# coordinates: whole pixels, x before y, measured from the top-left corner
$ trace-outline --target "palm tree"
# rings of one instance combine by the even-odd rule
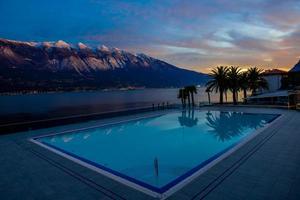
[[[210,95],[211,90],[208,86],[205,91],[205,93],[206,91],[208,96],[208,100],[209,106],[211,104],[211,100]]]
[[[266,80],[262,77],[263,70],[257,68],[257,67],[253,67],[248,69],[248,78],[249,88],[252,92],[252,95],[256,95],[258,89],[262,88],[263,89],[268,89],[268,84]]]
[[[182,106],[185,107],[184,100],[184,89],[179,89],[179,92],[177,98],[180,99],[181,99]]]
[[[190,97],[191,94],[192,106],[195,106],[194,99],[194,94],[197,94],[197,90],[196,86],[192,85],[194,86],[187,86],[184,88],[187,92]]]
[[[248,78],[248,72],[242,72],[239,77],[239,85],[242,91],[243,91],[244,103],[247,103],[247,91],[249,87]]]
[[[240,68],[238,67],[231,66],[228,71],[227,75],[228,87],[231,91],[233,96],[233,101],[234,105],[236,105],[238,100],[237,98],[239,87],[239,80],[240,72]]]
[[[190,107],[190,101],[189,92],[184,88],[183,88],[179,89],[179,90],[177,98],[181,99],[182,106],[185,108],[186,106],[186,101],[188,98],[188,103]]]
[[[220,96],[220,104],[223,104],[223,98],[224,92],[226,88],[227,84],[227,76],[228,68],[226,67],[220,66],[218,67],[213,69],[211,73],[209,75],[213,78],[205,85],[213,91],[214,90],[216,91],[214,92],[219,92]]]
[[[187,97],[188,101],[188,106],[190,107],[191,106],[191,102],[190,93],[188,89],[184,88],[183,91],[184,89],[184,94],[185,100]]]
[[[226,104],[228,101],[228,91],[229,89],[227,85],[224,90],[224,95]]]

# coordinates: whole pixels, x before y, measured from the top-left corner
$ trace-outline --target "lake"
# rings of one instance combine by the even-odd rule
[[[51,118],[82,114],[89,114],[93,113],[114,111],[133,108],[152,106],[152,104],[156,104],[164,102],[175,103],[181,103],[177,98],[178,89],[138,89],[140,90],[114,91],[99,91],[69,92],[51,93],[31,94],[9,95],[4,95],[0,96],[0,124],[4,124],[18,122]],[[207,102],[207,93],[205,93],[205,88],[198,88],[198,94],[196,94],[195,99],[196,103],[203,102]],[[218,102],[218,94],[212,93],[211,96],[211,102]],[[231,94],[228,94],[228,100],[231,101]]]

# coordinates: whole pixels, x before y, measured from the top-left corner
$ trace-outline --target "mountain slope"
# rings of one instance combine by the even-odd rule
[[[139,87],[178,87],[193,84],[203,84],[209,79],[207,75],[179,68],[162,61],[143,54],[134,55],[134,54],[114,48],[108,48],[104,46],[92,49],[81,43],[75,46],[72,46],[63,41],[38,43],[30,42],[24,42],[0,39],[0,92],[5,92],[35,90],[63,90],[86,89],[91,89],[134,86]]]

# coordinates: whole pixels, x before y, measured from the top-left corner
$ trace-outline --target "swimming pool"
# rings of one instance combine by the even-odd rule
[[[153,116],[145,116],[140,118],[123,121],[116,123],[96,126],[36,137],[30,140],[50,150],[89,168],[114,179],[120,182],[157,197],[163,197],[172,193],[192,179],[196,175],[202,172],[239,144],[254,135],[255,131],[276,119],[279,115],[267,114],[258,114],[238,112],[204,111],[196,110],[179,110]]]

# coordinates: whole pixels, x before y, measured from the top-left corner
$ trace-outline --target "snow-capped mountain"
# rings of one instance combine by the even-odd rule
[[[206,82],[208,77],[207,75],[179,68],[157,59],[148,56],[144,54],[134,54],[115,48],[109,48],[103,45],[93,49],[82,43],[75,45],[71,45],[61,40],[54,42],[25,42],[2,39],[0,39],[0,88],[1,92],[10,91],[39,89],[43,90],[85,88],[125,87],[130,86],[161,87],[177,87],[192,84],[202,84]]]

